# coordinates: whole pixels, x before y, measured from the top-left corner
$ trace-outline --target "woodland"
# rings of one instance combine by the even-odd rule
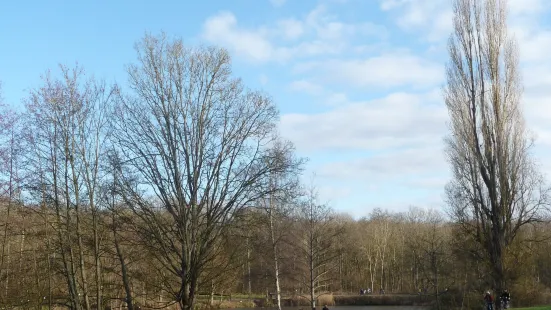
[[[397,304],[407,301],[431,306],[437,309],[480,309],[483,293],[489,290],[496,296],[508,289],[515,305],[539,305],[551,302],[551,227],[549,221],[549,187],[531,151],[533,141],[522,114],[522,91],[517,45],[507,31],[506,0],[453,0],[454,26],[448,45],[449,56],[443,98],[450,118],[445,144],[451,174],[442,211],[410,206],[408,211],[396,213],[374,208],[365,218],[357,219],[337,212],[319,198],[314,179],[305,184],[303,175],[307,159],[298,156],[292,143],[277,134],[279,111],[269,94],[248,88],[232,71],[231,57],[225,49],[214,46],[189,46],[164,34],[147,34],[136,43],[136,61],[126,66],[128,83],[118,85],[99,80],[78,65],[64,66],[43,75],[41,85],[30,90],[18,111],[3,103],[0,113],[0,307],[14,309],[68,308],[73,310],[165,308],[184,309],[269,306],[299,306]],[[368,295],[359,295],[362,289],[369,289]]]

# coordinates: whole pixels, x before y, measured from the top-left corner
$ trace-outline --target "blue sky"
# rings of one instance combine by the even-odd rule
[[[7,1],[0,6],[0,78],[5,102],[18,107],[30,88],[40,86],[40,75],[48,69],[57,70],[57,64],[81,64],[90,75],[125,85],[126,81],[125,66],[135,60],[134,44],[147,31],[154,34],[164,31],[170,36],[181,37],[189,44],[215,44],[227,48],[233,57],[234,71],[250,87],[262,89],[270,94],[281,110],[280,132],[295,143],[299,154],[310,158],[305,180],[315,173],[320,199],[329,202],[336,210],[349,213],[356,217],[367,215],[375,207],[397,211],[407,210],[410,205],[440,209],[444,207],[443,188],[450,176],[443,153],[443,139],[447,132],[447,116],[440,90],[444,83],[447,39],[451,31],[452,17],[449,0],[209,0],[199,1]],[[551,172],[549,161],[551,153],[551,56],[551,0],[509,0],[510,32],[518,39],[525,86],[524,107],[528,125],[537,136],[534,153],[544,173]]]

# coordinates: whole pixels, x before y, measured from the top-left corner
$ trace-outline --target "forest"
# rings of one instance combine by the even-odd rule
[[[315,299],[330,305],[340,296],[358,298],[360,288],[372,290],[374,298],[384,288],[386,296],[423,294],[431,303],[437,298],[445,310],[462,304],[466,308],[479,306],[482,293],[492,285],[488,281],[491,271],[480,249],[470,240],[461,236],[456,225],[448,221],[437,211],[413,207],[403,213],[390,213],[376,209],[366,218],[355,220],[348,215],[332,213],[328,208],[316,204],[312,214],[303,208],[292,214],[280,208],[251,208],[232,223],[232,231],[225,234],[215,256],[203,269],[196,288],[199,305],[219,307],[254,306],[253,300],[268,299],[274,304],[277,278],[283,306],[308,304],[311,287],[310,277],[313,272]],[[0,300],[3,306],[30,308],[68,306],[71,298],[67,278],[73,278],[84,307],[96,308],[98,299],[104,308],[155,308],[173,305],[178,293],[178,277],[159,260],[166,254],[150,239],[136,231],[137,216],[123,206],[99,208],[96,214],[89,206],[79,212],[80,230],[76,231],[76,219],[71,226],[60,225],[54,210],[44,206],[23,205],[4,201],[2,212],[2,267]],[[528,305],[543,304],[550,302],[551,272],[551,242],[548,238],[551,226],[541,223],[524,228],[505,258],[508,288],[516,304]],[[321,242],[307,244],[308,236]],[[65,239],[72,244],[61,245]]]
[[[451,171],[441,211],[411,205],[405,213],[374,209],[364,218],[356,219],[336,211],[319,197],[314,178],[304,183],[307,158],[298,157],[294,144],[278,134],[279,110],[268,93],[250,88],[232,72],[230,52],[217,46],[190,46],[165,34],[147,34],[135,44],[136,60],[126,66],[127,84],[111,84],[97,78],[77,64],[45,72],[40,86],[30,89],[19,110],[4,103],[0,111],[0,307],[14,309],[68,308],[74,310],[107,309],[178,309],[307,306],[313,309],[326,305],[353,305],[419,303],[439,309],[480,309],[484,292],[491,291],[496,298],[507,289],[516,305],[539,305],[551,302],[551,262],[550,189],[531,151],[532,138],[523,118],[518,53],[513,36],[507,36],[506,0],[453,0],[454,26],[448,45],[449,54],[443,98],[450,119],[444,147]]]

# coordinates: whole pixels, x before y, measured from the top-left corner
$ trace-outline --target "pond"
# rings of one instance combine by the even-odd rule
[[[417,306],[331,306],[328,310],[429,310],[431,307]],[[310,307],[304,306],[302,307],[283,307],[282,310],[309,310]],[[256,309],[254,310],[263,309],[278,309],[276,308],[265,308],[237,308],[233,310],[249,310]],[[321,307],[317,307],[317,309],[321,310],[322,306]]]

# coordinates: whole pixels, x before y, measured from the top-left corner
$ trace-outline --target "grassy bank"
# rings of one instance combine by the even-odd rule
[[[333,306],[429,306],[434,304],[434,296],[424,295],[395,294],[377,295],[339,295],[327,294],[319,297],[316,303],[320,308],[324,305]],[[249,308],[274,307],[276,303],[275,299],[270,300],[261,295],[256,296],[238,295],[226,296],[218,296],[214,298],[214,303],[210,305],[210,296],[201,296],[197,301],[197,310],[216,309]],[[282,307],[300,307],[309,306],[309,296],[294,296],[292,297],[282,297]],[[447,294],[440,298],[441,306],[445,307],[451,305],[456,305],[461,304],[461,300],[456,298],[453,294]],[[480,296],[471,296],[474,298],[467,298],[464,303],[464,309],[476,309],[480,308],[480,300],[475,298]],[[551,306],[536,306],[534,307],[510,308],[516,310],[551,310]]]
[[[406,295],[395,295],[391,294],[385,295],[338,295],[326,294],[318,297],[316,304],[321,307],[324,305],[333,306],[407,306],[430,305],[433,300],[430,296]],[[220,299],[215,298],[212,306],[210,303],[210,298],[199,298],[197,306],[198,309],[215,309],[261,307],[273,307],[276,303],[275,299],[270,300],[265,298],[238,298],[246,296],[232,296],[232,298],[223,297]],[[296,307],[309,306],[309,296],[294,296],[292,297],[284,297],[281,301],[283,307]]]

